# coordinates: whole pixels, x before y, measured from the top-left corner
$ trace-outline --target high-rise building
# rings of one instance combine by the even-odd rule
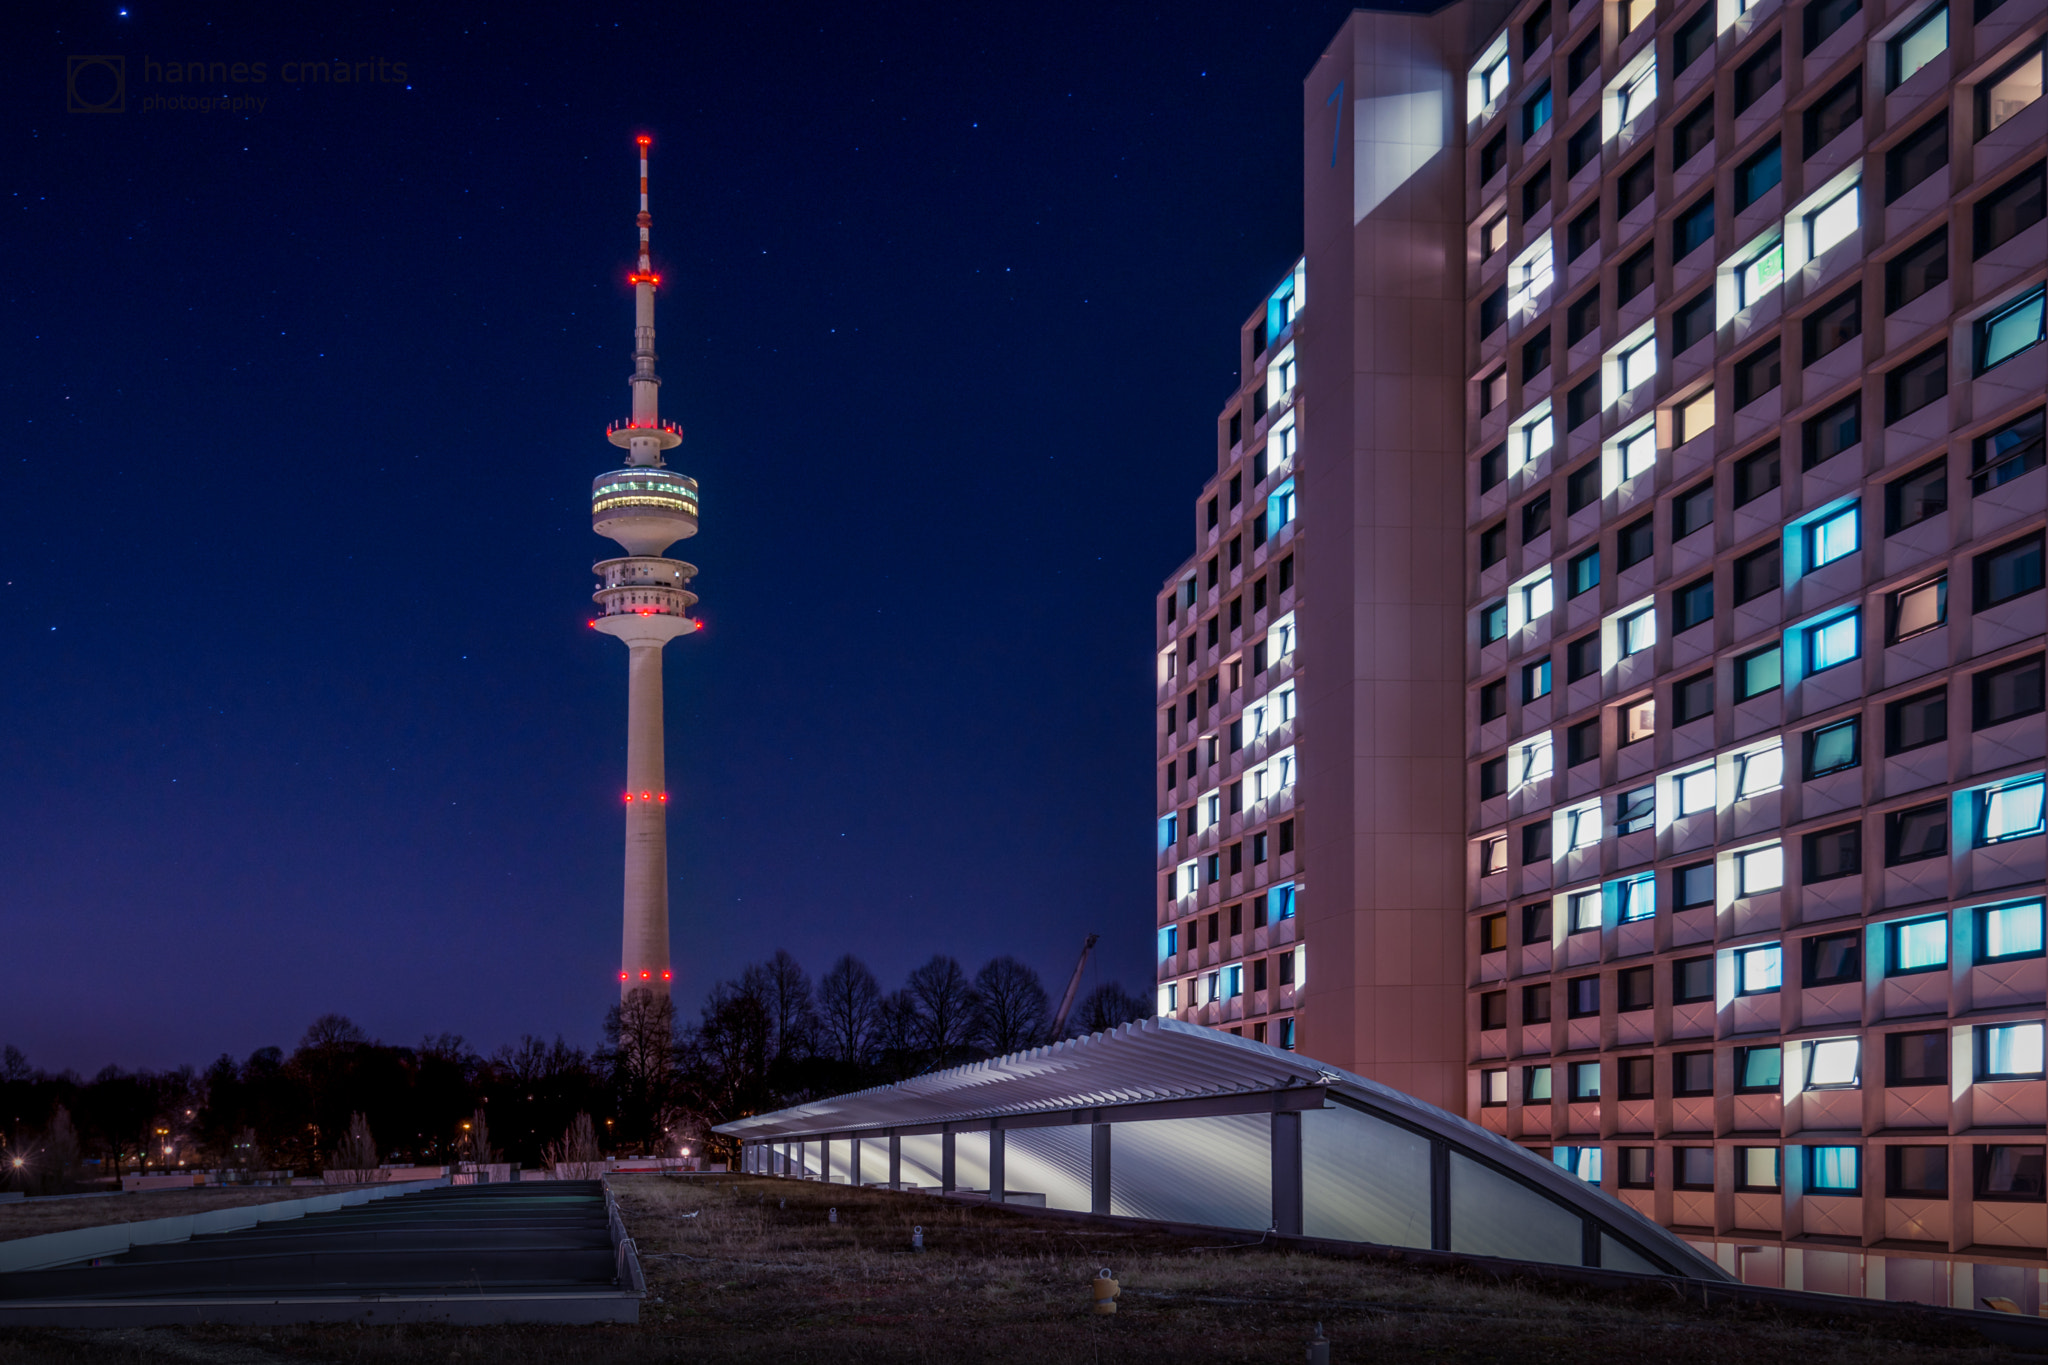
[[[663,452],[682,443],[681,427],[659,418],[653,294],[660,281],[650,260],[647,166],[648,137],[638,138],[640,161],[637,267],[629,277],[636,301],[630,418],[607,429],[610,442],[626,451],[625,466],[597,477],[592,486],[592,529],[618,542],[628,553],[593,566],[603,583],[593,596],[602,612],[591,626],[622,641],[629,649],[629,700],[625,810],[624,908],[620,986],[622,997],[638,988],[666,998],[672,983],[669,936],[662,663],[666,643],[699,627],[686,613],[698,598],[685,587],[697,574],[694,565],[662,556],[670,545],[697,532],[699,499],[696,481],[664,468]]]
[[[1160,600],[1161,1010],[1229,1028],[1291,1020],[1294,1046],[1451,1108],[1552,1158],[1704,1245],[1747,1279],[1970,1305],[1994,1296],[2035,1312],[2048,1277],[2043,654],[2048,143],[2044,0],[1522,0],[1354,13],[1304,84],[1304,251],[1289,330],[1248,328],[1244,389],[1226,405],[1218,473],[1197,502],[1197,551]],[[1292,862],[1233,873],[1230,851],[1278,813],[1231,799],[1263,754],[1232,745],[1262,695],[1284,613],[1298,717],[1280,739],[1298,765]],[[1247,551],[1246,586],[1291,552],[1295,595],[1257,615],[1223,554],[1273,535],[1273,471],[1284,468],[1289,546]],[[1286,880],[1295,919],[1228,937],[1232,911]],[[1293,941],[1292,982],[1253,992],[1257,961]]]

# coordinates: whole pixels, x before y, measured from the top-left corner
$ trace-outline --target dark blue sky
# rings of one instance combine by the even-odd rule
[[[721,5],[333,10],[105,3],[12,9],[5,52],[7,301],[0,431],[0,1035],[46,1066],[165,1065],[294,1041],[312,1016],[338,1009],[392,1042],[455,1030],[486,1050],[528,1031],[595,1042],[619,956],[625,650],[588,629],[590,564],[614,549],[588,531],[588,481],[615,461],[602,426],[627,411],[634,132],[651,131],[663,409],[690,433],[670,463],[702,481],[704,533],[672,551],[699,564],[704,633],[668,649],[672,920],[680,1003],[780,945],[816,971],[851,949],[890,985],[931,952],[1024,957],[1058,990],[1087,931],[1104,934],[1093,978],[1149,988],[1152,903],[1150,617],[1153,590],[1190,544],[1193,493],[1213,465],[1214,416],[1236,380],[1235,327],[1299,251],[1299,82],[1346,13],[1341,4],[818,7]],[[125,56],[126,113],[67,112],[67,57]],[[284,63],[349,59],[405,78],[344,85],[287,81]],[[167,83],[165,62],[263,63],[265,81]],[[146,106],[196,94],[264,100],[244,113]],[[81,72],[80,99],[102,101],[104,69]]]

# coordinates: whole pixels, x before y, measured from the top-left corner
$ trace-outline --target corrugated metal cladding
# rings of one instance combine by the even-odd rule
[[[1132,1218],[1722,1280],[1726,1274],[1677,1237],[1533,1153],[1432,1105],[1294,1053],[1172,1019],[1158,1018],[1080,1039],[725,1124],[717,1130],[742,1142],[747,1171],[851,1184],[987,1193],[1002,1201]]]

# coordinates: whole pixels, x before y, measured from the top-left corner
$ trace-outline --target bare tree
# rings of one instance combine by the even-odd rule
[[[560,1143],[546,1144],[545,1155],[559,1179],[572,1180],[596,1179],[603,1171],[603,1162],[595,1133],[594,1123],[588,1113],[579,1112],[567,1127]]]
[[[1069,1035],[1080,1036],[1115,1028],[1123,1024],[1153,1017],[1156,1011],[1151,1003],[1124,990],[1120,983],[1110,982],[1096,987],[1079,1002],[1069,1023]]]
[[[853,1066],[865,1065],[870,1059],[876,1042],[881,993],[874,974],[860,960],[849,954],[841,956],[820,980],[817,989],[817,1011],[825,1050],[838,1061]]]
[[[462,1158],[480,1166],[490,1164],[496,1160],[497,1154],[491,1145],[486,1110],[479,1105],[475,1110],[472,1118],[467,1125],[460,1147]]]
[[[943,1066],[959,1059],[972,1039],[976,999],[974,990],[959,962],[950,956],[936,955],[909,975],[906,989],[916,1005],[920,1044],[930,1065]]]
[[[351,1117],[345,1136],[330,1157],[326,1174],[327,1183],[358,1184],[380,1183],[385,1175],[378,1167],[378,1151],[366,1118],[361,1112],[354,1112]]]
[[[703,1008],[701,1023],[690,1035],[689,1071],[701,1106],[720,1121],[760,1110],[767,1101],[767,1076],[773,1027],[767,1006],[759,996],[729,981],[715,987]]]
[[[302,1050],[329,1050],[363,1044],[369,1041],[368,1035],[350,1019],[341,1014],[331,1013],[319,1017],[308,1028],[299,1045]]]
[[[659,1090],[665,1083],[673,1063],[675,1020],[673,1001],[644,988],[636,988],[608,1014],[605,1026],[606,1037],[628,1082],[649,1095]]]
[[[770,1025],[769,1056],[770,1064],[800,1060],[811,1053],[818,1021],[812,1003],[812,988],[807,973],[789,952],[778,948],[768,962],[747,968],[741,978],[741,989],[761,1000]]]
[[[921,1044],[922,1032],[918,1004],[908,989],[900,989],[887,995],[879,1002],[876,1013],[875,1044],[879,1058],[899,1080],[917,1071],[917,1057]]]
[[[973,986],[975,1001],[972,1031],[974,1041],[993,1055],[1001,1056],[1037,1045],[1043,1038],[1049,1023],[1050,1006],[1047,994],[1035,970],[1005,954],[986,963],[975,976]]]

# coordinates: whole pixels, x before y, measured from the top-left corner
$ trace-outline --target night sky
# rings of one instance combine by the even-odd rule
[[[4,51],[6,312],[0,431],[0,1036],[44,1067],[165,1066],[294,1042],[315,1014],[339,1010],[393,1043],[451,1030],[485,1051],[528,1031],[592,1045],[617,987],[627,655],[589,627],[592,561],[619,552],[588,529],[589,480],[618,462],[602,428],[628,411],[635,132],[651,132],[662,410],[689,432],[670,464],[702,482],[703,533],[669,551],[698,565],[704,632],[667,649],[672,925],[679,1006],[780,946],[817,972],[850,949],[892,987],[925,956],[1018,954],[1058,992],[1088,931],[1104,935],[1090,979],[1150,990],[1153,904],[1152,593],[1192,544],[1193,496],[1213,465],[1215,416],[1237,381],[1236,327],[1300,251],[1300,82],[1347,12],[1340,3],[1185,6],[459,6],[433,18],[391,9],[115,4],[13,7]],[[125,113],[69,113],[112,96],[105,67],[69,70],[80,55],[125,57]],[[165,63],[245,63],[245,81],[167,82]],[[285,63],[347,60],[362,83],[287,81]],[[235,110],[147,107],[192,96],[264,101]]]

